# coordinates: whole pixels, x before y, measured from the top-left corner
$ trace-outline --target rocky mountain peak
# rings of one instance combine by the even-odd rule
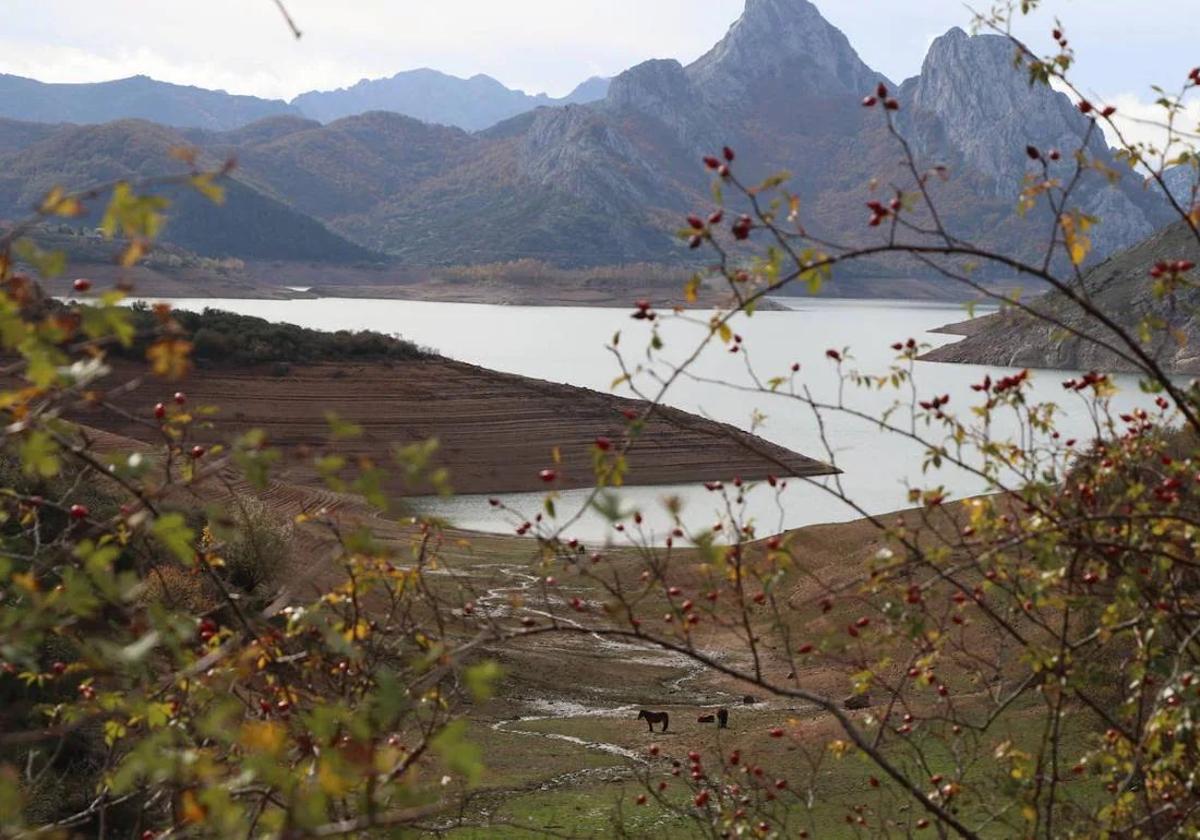
[[[611,81],[603,106],[607,110],[634,112],[654,119],[667,126],[684,147],[698,152],[712,139],[708,137],[715,119],[680,63],[674,60],[649,60],[620,74]]]
[[[935,162],[931,158],[954,148],[955,160],[937,160],[962,171],[973,171],[986,179],[995,198],[1015,198],[1030,167],[1025,148],[1062,149],[1061,174],[1065,177],[1074,165],[1072,155],[1086,139],[1089,157],[1112,165],[1113,161],[1100,129],[1089,130],[1092,122],[1079,112],[1067,96],[1043,84],[1031,84],[1026,70],[1014,64],[1015,47],[1006,36],[984,34],[971,36],[955,27],[932,43],[919,76],[906,82],[901,90],[901,124],[915,139],[914,145],[924,164]],[[1159,221],[1160,202],[1152,200],[1131,175],[1112,185],[1096,173],[1086,176],[1076,196],[1104,221],[1092,240],[1108,251],[1133,244],[1151,233]]]
[[[824,96],[861,95],[882,79],[862,61],[843,33],[823,18],[816,6],[808,0],[747,0],[743,14],[718,44],[688,68],[688,74],[706,96],[721,101],[736,99],[755,82],[767,78],[787,77],[799,90]]]
[[[643,62],[613,78],[607,92],[606,103],[612,107],[627,108],[642,111],[654,110],[673,100],[692,97],[694,91],[681,63],[673,59],[655,60]]]
[[[1015,46],[1004,36],[986,34],[970,36],[957,26],[932,42],[919,77],[906,83],[902,90],[903,106],[912,114],[931,116],[939,123],[946,140],[960,151],[964,164],[993,180],[998,194],[1016,193],[1028,163],[1024,151],[1027,145],[1068,150],[1076,149],[1088,129],[1089,121],[1075,109],[1067,96],[1040,84],[1031,85],[1024,69],[1014,65]],[[1101,133],[1096,132],[1090,145],[1095,154],[1106,154]]]

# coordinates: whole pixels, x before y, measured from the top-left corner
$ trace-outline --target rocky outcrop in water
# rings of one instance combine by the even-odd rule
[[[1184,289],[1173,298],[1158,298],[1153,292],[1150,271],[1158,262],[1185,260],[1200,264],[1200,240],[1182,220],[1095,267],[1083,279],[1088,298],[1103,312],[1115,318],[1127,335],[1138,337],[1140,324],[1148,318],[1167,327],[1153,331],[1149,341],[1139,339],[1138,346],[1161,363],[1169,373],[1200,374],[1200,291]],[[1113,372],[1136,370],[1135,366],[1112,350],[1074,335],[1071,330],[1107,341],[1127,354],[1131,352],[1110,329],[1060,293],[1054,292],[1028,302],[1031,307],[1056,323],[1013,309],[945,327],[942,331],[967,336],[962,341],[936,349],[925,356],[925,360],[1006,366]]]

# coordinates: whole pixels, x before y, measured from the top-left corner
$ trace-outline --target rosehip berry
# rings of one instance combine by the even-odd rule
[[[85,293],[91,289],[92,285],[92,281],[83,278],[79,278],[73,281],[73,287],[76,292]]]
[[[175,393],[173,397],[175,403],[179,405],[183,405],[187,402],[187,398],[184,392],[179,392]]]
[[[69,514],[72,519],[79,520],[86,519],[90,514],[89,508],[81,504],[73,504],[69,510]]]
[[[540,471],[539,476],[542,481],[546,483],[552,483],[557,479],[558,475],[556,470],[550,469]]]
[[[154,407],[153,412],[155,419],[161,420],[165,418],[167,413],[165,405],[159,401]]]

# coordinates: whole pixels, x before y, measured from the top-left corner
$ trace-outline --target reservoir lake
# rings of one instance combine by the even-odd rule
[[[759,536],[815,523],[841,522],[909,507],[908,487],[944,486],[950,499],[981,493],[984,483],[966,471],[949,466],[923,473],[924,447],[873,423],[839,413],[826,414],[822,428],[811,408],[785,396],[749,392],[754,385],[785,376],[823,402],[837,401],[840,387],[844,405],[875,417],[913,396],[908,387],[879,389],[839,384],[836,364],[825,355],[831,348],[847,355],[842,370],[882,375],[897,359],[891,344],[911,338],[933,347],[958,339],[930,331],[968,316],[962,305],[919,302],[795,298],[778,301],[788,309],[737,316],[731,324],[745,351],[732,353],[720,342],[711,342],[662,397],[669,405],[743,428],[807,456],[835,464],[843,473],[836,479],[857,504],[852,507],[825,490],[835,479],[793,480],[779,493],[762,483],[747,492],[742,519],[754,521]],[[322,330],[371,330],[397,335],[454,359],[502,371],[629,396],[657,397],[661,382],[704,341],[710,312],[664,313],[656,323],[631,319],[632,309],[498,306],[397,300],[339,299],[261,300],[257,299],[172,299],[176,307],[196,310],[211,307]],[[700,485],[619,488],[622,508],[643,513],[641,533],[616,534],[608,521],[588,509],[576,518],[589,496],[589,490],[559,492],[556,502],[559,521],[573,519],[565,533],[593,543],[632,538],[660,544],[671,527],[664,500],[678,499],[687,529],[707,529],[725,509],[725,499]],[[413,498],[408,503],[415,512],[441,516],[463,528],[509,534],[521,518],[541,512],[544,494],[504,494],[503,501],[522,516],[496,511],[485,497]],[[989,374],[995,379],[1013,370],[917,361],[913,375],[919,400],[949,394],[951,410],[965,418],[981,397],[969,387]],[[1063,410],[1058,425],[1063,437],[1094,438],[1096,424],[1079,397],[1062,389],[1062,381],[1076,372],[1040,370],[1032,372],[1034,399],[1055,401]],[[1152,408],[1153,397],[1140,393],[1135,377],[1118,376],[1114,409]],[[993,422],[993,437],[1018,439],[1021,429],[1009,412]],[[623,373],[610,346],[616,332],[631,380],[613,385]],[[655,324],[663,347],[649,356],[647,350]],[[910,426],[907,407],[892,416],[895,425]],[[551,442],[547,442],[547,466],[551,466]],[[730,482],[732,475],[711,477]]]

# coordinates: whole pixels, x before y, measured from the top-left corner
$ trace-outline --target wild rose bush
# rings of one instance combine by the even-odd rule
[[[688,299],[715,276],[726,284],[735,305],[714,314],[702,344],[677,364],[666,360],[658,324],[674,316],[640,302],[633,316],[653,331],[647,355],[634,357],[613,344],[625,380],[657,405],[690,370],[705,345],[751,356],[754,342],[733,329],[767,295],[803,282],[816,292],[844,264],[891,255],[910,259],[1037,319],[1051,317],[974,279],[974,266],[1002,266],[1056,290],[1090,319],[1080,338],[1109,348],[1136,366],[1146,405],[1126,413],[1113,410],[1114,380],[1100,371],[1064,380],[1062,394],[1095,421],[1093,439],[1068,440],[1055,428],[1061,405],[1032,397],[1030,371],[981,379],[967,396],[924,392],[912,364],[925,349],[911,339],[892,344],[896,362],[884,371],[860,370],[847,348],[831,348],[826,355],[843,384],[835,399],[815,397],[798,369],[752,372],[749,384],[727,383],[740,398],[758,397],[764,414],[784,400],[807,407],[829,441],[842,417],[876,422],[880,431],[924,450],[926,473],[909,493],[914,510],[898,517],[873,517],[834,480],[805,479],[873,522],[882,547],[862,568],[812,568],[792,536],[763,538],[739,512],[748,484],[712,484],[730,512],[707,533],[686,533],[681,519],[663,547],[651,547],[640,534],[628,540],[642,558],[640,578],[633,583],[618,570],[579,565],[579,574],[607,589],[607,622],[546,632],[602,632],[661,645],[806,711],[760,733],[761,749],[665,751],[651,746],[636,806],[656,806],[688,820],[705,836],[828,836],[830,813],[840,814],[846,836],[1145,837],[1194,836],[1200,829],[1197,794],[1197,580],[1200,387],[1167,375],[1145,339],[1165,327],[1150,317],[1131,329],[1096,305],[1079,284],[1094,220],[1077,205],[1082,173],[1107,168],[1087,151],[1103,120],[1121,140],[1118,158],[1145,171],[1166,195],[1165,169],[1197,164],[1181,114],[1200,84],[1200,69],[1193,69],[1174,95],[1163,94],[1160,146],[1124,140],[1114,108],[1075,97],[1091,126],[1078,149],[1025,149],[1031,171],[1020,192],[1022,212],[1040,211],[1055,227],[1039,260],[992,252],[950,233],[937,210],[937,185],[952,174],[939,165],[922,171],[896,120],[904,105],[884,84],[862,98],[895,142],[906,178],[865,199],[864,233],[844,245],[812,237],[785,173],[752,186],[739,179],[736,150],[726,147],[702,161],[714,177],[715,206],[688,217],[680,238],[715,255],[713,268],[687,284]],[[1074,55],[1061,25],[1054,25],[1054,54],[1038,56],[1013,37],[1014,54],[1034,85],[1056,82],[1070,91]],[[1146,295],[1181,307],[1198,280],[1194,264],[1182,254],[1145,267]],[[864,416],[846,395],[859,388],[896,390],[896,407],[882,417]],[[966,471],[987,489],[975,499],[950,499],[936,474],[943,469]],[[597,446],[601,481],[635,452],[640,416],[620,446]],[[829,789],[830,765],[855,761],[860,781],[849,790]],[[1200,245],[1200,202],[1168,199]],[[978,24],[1005,32],[1013,16],[1038,5],[1000,7]],[[815,689],[837,673],[850,697]],[[685,535],[697,545],[698,558],[671,548]],[[1016,421],[1012,436],[996,436],[1000,415]],[[722,658],[709,654],[714,638],[733,645]],[[782,761],[775,739],[804,756]],[[551,523],[540,530],[551,546],[562,528]],[[747,259],[745,244],[758,245],[758,257]]]
[[[1113,380],[1097,371],[1061,383],[1097,420],[1095,440],[1067,440],[1055,430],[1056,407],[1032,398],[1028,372],[979,380],[968,398],[923,392],[913,364],[923,347],[901,339],[889,370],[862,371],[844,347],[826,353],[845,388],[897,389],[897,410],[875,420],[884,431],[926,449],[928,472],[911,492],[913,510],[896,518],[871,517],[880,545],[863,567],[810,568],[797,535],[763,535],[737,512],[748,482],[712,483],[731,513],[708,532],[688,532],[680,517],[660,546],[604,500],[603,489],[619,485],[644,423],[691,363],[658,382],[622,440],[596,440],[597,502],[630,542],[611,559],[561,536],[579,512],[558,511],[554,494],[517,531],[537,538],[530,567],[543,576],[530,611],[484,614],[469,591],[427,574],[440,566],[441,533],[427,522],[406,539],[377,536],[324,512],[269,517],[238,515],[238,498],[268,485],[281,456],[255,431],[215,447],[193,442],[209,412],[171,384],[187,371],[193,348],[178,319],[161,306],[151,327],[135,320],[118,290],[99,294],[77,280],[78,303],[47,302],[35,281],[61,267],[36,247],[36,220],[78,215],[105,198],[104,230],[127,241],[127,265],[145,255],[168,209],[147,183],[48,194],[36,217],[0,237],[0,339],[5,351],[0,653],[0,832],[129,836],[386,836],[399,829],[448,828],[482,763],[464,734],[467,703],[487,696],[498,672],[480,652],[552,634],[593,634],[676,650],[719,676],[801,705],[738,749],[648,748],[629,808],[654,808],[703,837],[817,837],[833,817],[846,836],[1194,836],[1200,828],[1196,810],[1197,550],[1200,392],[1169,377],[1140,343],[1072,286],[1088,249],[1071,179],[1046,178],[1050,161],[1087,166],[1086,150],[1026,150],[1034,173],[1022,197],[1057,220],[1044,263],[1027,263],[962,242],[936,222],[938,170],[920,171],[894,120],[905,105],[885,88],[863,94],[906,160],[908,181],[864,200],[864,240],[845,246],[811,240],[784,177],[744,185],[733,148],[709,157],[718,205],[687,219],[686,240],[710,251],[736,305],[713,316],[704,343],[751,355],[754,347],[733,328],[766,295],[797,282],[820,288],[843,262],[903,254],[987,293],[962,267],[962,260],[1003,263],[1062,291],[1095,319],[1095,335],[1138,361],[1147,406],[1125,415],[1112,410]],[[159,435],[159,445],[118,452],[63,417],[80,405],[111,411],[113,354],[144,343],[148,375],[161,384],[162,400],[135,419]],[[313,468],[335,491],[356,493],[387,511],[379,463],[347,464],[336,444],[357,428],[335,418],[328,449],[313,454]],[[306,556],[330,557],[338,580],[307,597],[266,565],[245,584],[255,548],[298,544]],[[757,399],[801,403],[827,428],[855,410],[847,400],[815,398],[797,368],[772,372],[749,389]],[[1173,118],[1200,82],[1193,70],[1177,97],[1165,97],[1166,150],[1125,143],[1125,157],[1161,178],[1166,165],[1190,161]],[[1060,28],[1051,57],[1013,47],[1036,83],[1065,82],[1074,58]],[[1195,283],[1195,269],[1183,256],[1147,269],[1147,283],[1168,296]],[[949,467],[973,473],[990,491],[975,499],[949,499],[935,473]],[[219,201],[224,170],[202,171],[183,153],[189,171],[176,179]],[[417,480],[429,462],[427,448],[405,450],[392,467]],[[661,314],[646,302],[633,313],[659,352]],[[555,574],[603,592],[602,606],[561,590]],[[991,420],[1015,416],[1021,434],[997,440]],[[1199,242],[1200,207],[1175,205]],[[836,480],[813,485],[860,510]],[[1115,115],[1083,100],[1078,107],[1095,122]],[[623,378],[642,387],[617,343]],[[828,691],[808,679],[821,673],[846,690]],[[760,257],[747,261],[735,244],[760,246]],[[727,646],[720,659],[705,652],[712,637]],[[830,790],[829,778],[854,780],[849,789]]]

